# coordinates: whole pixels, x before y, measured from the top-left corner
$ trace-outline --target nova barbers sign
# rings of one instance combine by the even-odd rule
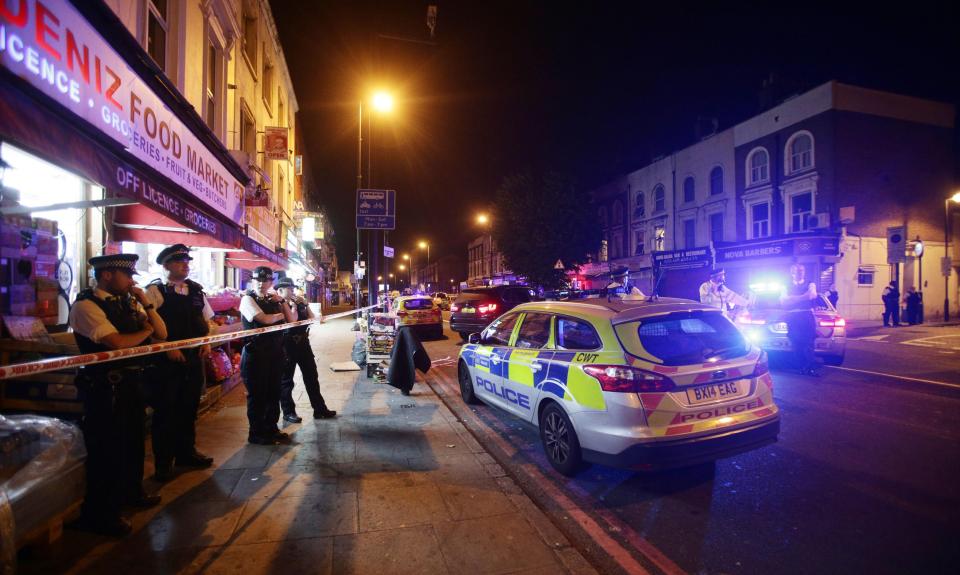
[[[66,0],[0,0],[0,64],[123,146],[127,152],[161,173],[211,209],[238,225],[243,223],[243,186],[171,109],[139,78],[137,74],[87,20]]]

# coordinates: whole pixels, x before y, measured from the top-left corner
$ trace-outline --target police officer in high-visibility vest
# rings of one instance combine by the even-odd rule
[[[283,413],[283,420],[293,423],[300,423],[303,419],[297,415],[292,393],[294,386],[294,375],[298,365],[303,377],[304,385],[312,407],[314,419],[328,419],[336,416],[336,412],[328,408],[320,391],[316,361],[309,340],[309,326],[305,325],[285,330],[283,339],[284,357],[284,364],[281,381],[280,407]],[[305,299],[294,294],[294,283],[291,278],[283,277],[276,284],[276,289],[286,305],[293,309],[296,314],[296,320],[300,321],[316,318]]]
[[[160,503],[160,495],[149,495],[143,490],[145,406],[141,387],[145,357],[131,358],[97,363],[80,368],[77,383],[84,407],[82,428],[87,451],[86,468],[86,491],[79,527],[105,535],[122,536],[131,532],[130,523],[121,516],[121,506],[150,507]],[[81,290],[70,312],[69,322],[81,353],[93,353],[134,347],[147,343],[152,335],[162,340],[167,337],[165,324],[143,291],[135,285],[137,254],[119,254],[94,257],[88,261],[94,270],[97,288]]]
[[[203,358],[211,352],[208,345],[169,351],[159,355],[148,379],[148,399],[153,408],[152,425],[152,439],[155,463],[155,478],[160,481],[172,479],[174,460],[178,467],[206,468],[212,465],[213,459],[197,451],[195,447],[195,424],[200,401],[205,384]],[[183,244],[176,244],[161,251],[155,261],[164,267],[164,278],[149,283],[146,292],[167,326],[167,341],[177,341],[206,336],[210,331],[209,322],[214,314],[200,284],[188,279],[191,257],[189,248]]]
[[[270,445],[289,441],[289,437],[278,429],[277,424],[279,408],[281,371],[283,358],[283,331],[276,331],[252,336],[243,348],[241,362],[241,375],[247,390],[247,412],[249,427],[248,441],[253,444]],[[255,269],[253,275],[253,287],[241,299],[240,308],[244,329],[253,329],[296,320],[295,312],[275,293],[270,291],[274,281],[272,269],[262,266]]]

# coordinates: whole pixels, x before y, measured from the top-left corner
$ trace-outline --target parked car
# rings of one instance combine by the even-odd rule
[[[414,328],[419,337],[439,339],[443,337],[443,323],[441,310],[429,296],[402,296],[397,298],[395,305],[396,313],[399,319],[400,327],[409,326]]]
[[[448,294],[444,292],[437,292],[431,295],[435,303],[443,310],[450,310],[450,298]]]
[[[780,303],[781,290],[774,286],[761,285],[751,288],[753,304],[736,316],[736,322],[749,340],[767,351],[782,352],[793,352],[785,319],[786,312]],[[843,364],[846,342],[846,322],[824,295],[818,295],[813,309],[817,325],[817,335],[814,346],[814,353],[827,364],[837,366]]]
[[[658,300],[592,300],[588,302],[541,302],[522,304],[497,319],[480,334],[471,334],[459,353],[458,378],[462,399],[467,403],[482,402],[516,416],[538,427],[547,459],[556,470],[567,475],[576,474],[584,461],[637,469],[655,469],[686,466],[713,461],[767,445],[777,440],[780,424],[766,352],[748,342],[740,331],[718,309],[684,299],[662,298]]]
[[[466,341],[470,333],[479,333],[496,318],[520,304],[537,300],[536,293],[532,288],[524,286],[494,286],[486,287],[469,288],[462,290],[450,308],[451,313],[450,320],[451,329],[459,334],[462,340]]]

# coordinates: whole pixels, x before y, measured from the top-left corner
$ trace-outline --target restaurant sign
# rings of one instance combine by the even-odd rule
[[[230,171],[150,88],[84,17],[66,0],[1,0],[0,5],[0,64],[123,146],[127,152],[168,178],[201,202],[237,225],[243,222],[243,185]]]

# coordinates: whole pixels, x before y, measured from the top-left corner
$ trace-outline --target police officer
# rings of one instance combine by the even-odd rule
[[[280,407],[283,413],[283,420],[293,423],[300,423],[303,419],[297,415],[292,393],[294,386],[294,376],[297,366],[299,365],[308,397],[313,408],[313,419],[328,419],[336,416],[336,411],[330,410],[326,405],[319,388],[318,374],[315,358],[309,340],[309,326],[305,325],[288,329],[283,332],[284,364],[281,381]],[[275,287],[285,304],[294,310],[298,322],[316,317],[305,300],[295,295],[293,280],[287,277],[279,279]]]
[[[253,444],[268,445],[289,441],[289,437],[277,428],[280,394],[280,385],[283,350],[283,332],[276,331],[251,337],[243,348],[241,362],[241,375],[247,390],[247,412],[249,427],[248,441]],[[253,275],[253,288],[241,298],[240,309],[244,329],[264,327],[281,323],[295,321],[295,312],[276,294],[269,291],[273,284],[273,273],[270,268],[262,266],[255,269]]]
[[[726,315],[730,312],[730,306],[744,306],[748,305],[748,300],[728,288],[725,284],[725,269],[719,268],[710,273],[710,279],[701,284],[699,290],[699,298],[701,303],[719,308]]]
[[[793,264],[790,269],[792,279],[792,283],[781,298],[781,303],[787,312],[786,319],[789,339],[800,364],[800,373],[815,377],[819,376],[814,350],[816,334],[816,322],[813,310],[815,301],[818,296],[815,284],[805,279],[805,267],[800,264]]]
[[[81,368],[76,382],[84,404],[83,429],[87,452],[86,467],[86,492],[79,527],[111,536],[122,536],[130,533],[131,525],[121,515],[121,506],[151,507],[161,502],[159,495],[147,495],[143,489],[145,407],[141,386],[144,358],[139,357],[92,364]],[[135,285],[137,254],[119,254],[94,257],[89,260],[96,279],[96,288],[81,290],[70,313],[69,322],[81,353],[93,353],[134,347],[146,343],[152,335],[162,340],[167,337],[165,324],[143,291]]]
[[[159,356],[148,380],[148,395],[154,411],[152,419],[152,438],[157,481],[166,481],[172,478],[174,460],[178,467],[206,468],[212,465],[213,459],[197,451],[195,447],[197,413],[205,382],[203,358],[210,353],[209,345],[169,351]],[[167,342],[206,336],[210,330],[208,323],[214,315],[201,285],[187,278],[190,271],[190,250],[185,244],[176,244],[161,251],[155,261],[164,267],[164,280],[158,279],[148,285],[146,293],[167,326]]]

